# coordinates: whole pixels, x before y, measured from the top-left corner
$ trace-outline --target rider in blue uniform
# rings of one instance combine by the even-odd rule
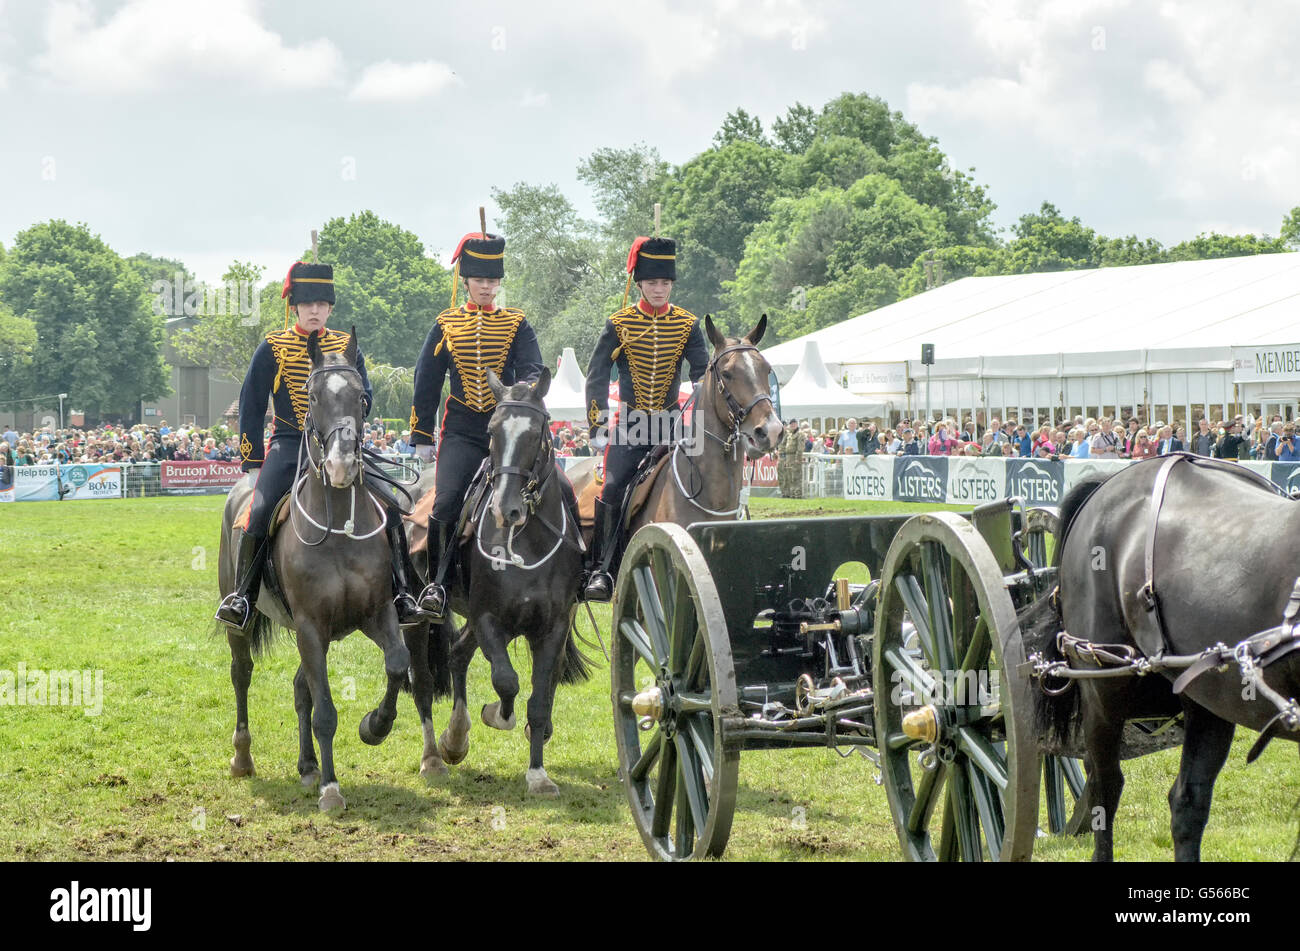
[[[463,237],[454,254],[453,305],[438,316],[423,345],[415,370],[413,407],[410,427],[417,454],[427,462],[434,457],[435,424],[441,403],[441,420],[436,439],[435,501],[430,520],[428,543],[430,582],[418,597],[419,608],[437,620],[445,617],[447,589],[454,566],[452,536],[470,483],[489,451],[488,423],[496,405],[485,374],[490,367],[505,385],[536,380],[544,369],[536,335],[521,309],[495,306],[502,277],[505,239],[493,234],[471,233]],[[464,279],[468,300],[457,307],[458,278]],[[444,383],[450,386],[444,402]]]
[[[689,382],[696,385],[707,369],[709,355],[701,323],[695,315],[668,302],[676,275],[676,245],[672,239],[638,237],[630,249],[627,264],[630,285],[635,280],[642,295],[635,305],[625,306],[608,318],[589,364],[586,380],[588,421],[595,446],[607,439],[603,490],[596,504],[593,541],[588,560],[589,577],[584,594],[588,600],[609,601],[614,585],[609,571],[610,557],[617,549],[621,527],[619,517],[627,487],[640,462],[655,445],[671,443],[674,433],[665,420],[675,420],[682,362],[689,363]],[[607,427],[607,409],[611,369],[617,365],[619,416]]]
[[[269,547],[266,543],[272,511],[297,478],[308,402],[306,383],[312,365],[306,346],[311,333],[316,331],[322,352],[343,353],[351,334],[325,328],[335,300],[332,266],[298,261],[290,267],[281,295],[286,299],[286,326],[290,310],[296,319],[292,327],[268,334],[255,352],[241,390],[239,415],[241,469],[258,472],[248,523],[238,541],[236,590],[224,598],[214,617],[235,630],[246,630],[252,618]],[[412,623],[420,617],[407,587],[405,561],[399,542],[394,541],[395,606],[401,623]],[[363,409],[368,414],[373,399],[363,356],[358,348],[355,362],[365,390]],[[269,447],[264,447],[264,420],[269,400],[274,418]],[[390,518],[390,541],[397,519]]]

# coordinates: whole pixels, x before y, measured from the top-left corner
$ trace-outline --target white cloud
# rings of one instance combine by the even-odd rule
[[[389,60],[369,65],[347,97],[351,100],[365,102],[407,102],[435,95],[450,86],[461,82],[449,66],[432,60],[414,63],[397,63]]]
[[[1127,161],[1140,174],[1151,175],[1150,194],[1178,202],[1254,203],[1258,207],[1294,206],[1300,171],[1300,122],[1294,118],[1294,90],[1300,83],[1300,7],[1257,1],[1247,6],[1186,2],[1157,6],[1113,0],[1045,4],[1027,0],[967,0],[964,10],[984,68],[953,83],[912,83],[907,90],[907,117],[930,127],[971,123],[1044,149],[1063,164],[1088,174],[1115,173]],[[1261,221],[1260,227],[1275,233],[1278,223]]]
[[[550,98],[548,93],[544,92],[535,92],[530,88],[526,90],[519,103],[521,108],[543,108],[550,106]]]
[[[342,55],[328,39],[307,40],[291,46],[263,24],[252,0],[188,0],[182,4],[163,0],[129,0],[103,23],[98,22],[94,5],[87,0],[55,0],[46,23],[46,50],[33,61],[37,70],[56,83],[88,92],[112,93],[166,90],[181,80],[194,78],[239,83],[261,88],[314,89],[339,83],[342,69]]]

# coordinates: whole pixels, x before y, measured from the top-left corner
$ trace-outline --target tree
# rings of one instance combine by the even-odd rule
[[[1283,252],[1289,250],[1283,238],[1274,239],[1267,236],[1248,235],[1224,235],[1212,232],[1208,234],[1203,233],[1168,249],[1168,259],[1172,261],[1197,260]]]
[[[177,274],[182,275],[181,282],[195,280],[194,276],[184,264],[178,260],[154,256],[144,252],[140,252],[126,259],[127,263],[137,270],[145,280],[147,286],[152,287],[155,281],[165,281],[170,284],[176,281]]]
[[[272,282],[257,290],[263,269],[248,262],[233,261],[222,276],[223,286],[219,289],[200,286],[202,304],[192,325],[177,328],[171,332],[169,341],[178,354],[195,365],[224,371],[239,380],[250,365],[254,353],[268,333],[282,328],[284,319],[279,283]]]
[[[1007,247],[1006,273],[1028,273],[1098,267],[1100,263],[1099,237],[1094,230],[1083,225],[1077,216],[1067,220],[1053,204],[1044,201],[1038,213],[1023,215],[1013,229],[1016,238]]]
[[[0,274],[0,296],[17,316],[34,323],[38,340],[32,364],[33,388],[48,393],[65,392],[93,415],[116,414],[133,417],[140,401],[159,398],[169,390],[161,352],[163,317],[151,312],[149,290],[139,272],[113,251],[84,224],[74,226],[61,219],[35,225],[19,234]]]
[[[654,203],[663,201],[669,179],[669,167],[653,147],[640,143],[624,149],[604,148],[597,150],[578,164],[577,178],[592,189],[596,208],[601,217],[599,233],[610,244],[615,255],[621,247],[624,257],[633,237],[642,234],[648,234],[652,224]]]
[[[735,142],[748,142],[763,146],[770,144],[765,134],[759,117],[748,114],[742,107],[726,115],[719,131],[714,135],[713,144],[715,148],[720,148]]]
[[[346,218],[338,217],[326,222],[319,234],[319,261],[333,265],[337,301],[330,323],[333,328],[346,330],[355,325],[360,344],[368,360],[399,366],[414,366],[423,343],[438,314],[451,303],[451,273],[432,257],[426,256],[424,246],[416,235],[367,211]]]
[[[413,406],[414,388],[414,368],[397,367],[377,362],[371,363],[367,361],[367,375],[372,387],[373,401],[370,416],[374,418],[388,418],[407,419]]]
[[[815,110],[801,103],[797,102],[787,110],[785,116],[777,118],[773,123],[773,134],[777,147],[790,154],[801,154],[808,150],[814,140],[817,130],[817,114]]]
[[[4,305],[0,303],[0,401],[9,402],[12,409],[12,401],[37,394],[32,388],[31,370],[38,339],[35,323],[28,319],[16,316]]]
[[[1279,239],[1286,244],[1289,249],[1300,250],[1300,206],[1296,206],[1284,217],[1280,232]],[[2,245],[0,246],[0,255],[3,251]]]
[[[493,197],[502,213],[502,226],[507,237],[505,265],[506,282],[503,286],[510,305],[522,308],[538,334],[543,357],[551,365],[564,345],[572,345],[573,319],[559,320],[579,289],[593,285],[605,289],[616,283],[617,276],[600,271],[602,255],[593,224],[579,217],[569,200],[553,185],[542,187],[519,183],[506,191],[494,190]],[[602,325],[603,313],[594,323],[596,334]]]

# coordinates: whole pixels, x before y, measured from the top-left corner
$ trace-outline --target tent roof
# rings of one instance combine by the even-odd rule
[[[585,379],[573,348],[567,346],[563,351],[559,365],[554,375],[544,401],[553,419],[567,421],[586,419],[585,396]]]
[[[884,407],[853,394],[833,380],[822,358],[816,341],[805,340],[803,361],[789,381],[780,388],[781,411],[784,417],[861,415],[878,416],[884,415]]]
[[[839,364],[918,360],[921,342],[934,343],[939,359],[965,359],[989,355],[1026,355],[1149,349],[1225,348],[1238,345],[1300,341],[1300,252],[1160,264],[961,279],[765,350],[764,355],[773,366],[791,366],[799,360],[807,340],[815,340]]]

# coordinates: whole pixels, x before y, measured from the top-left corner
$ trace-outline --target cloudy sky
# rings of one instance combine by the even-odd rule
[[[587,213],[591,199],[574,177],[575,164],[595,148],[649,142],[676,164],[705,149],[726,112],[742,106],[769,123],[795,101],[817,106],[845,90],[880,96],[939,141],[953,162],[989,188],[1001,227],[1048,199],[1107,235],[1135,233],[1172,243],[1206,230],[1277,233],[1283,214],[1300,203],[1300,3],[1151,0],[670,0],[465,3],[319,0],[0,0],[0,243],[52,216],[86,222],[120,252],[177,256],[210,281],[234,258],[253,260],[277,276],[325,219],[369,208],[413,231],[443,260],[496,186],[555,182]]]

